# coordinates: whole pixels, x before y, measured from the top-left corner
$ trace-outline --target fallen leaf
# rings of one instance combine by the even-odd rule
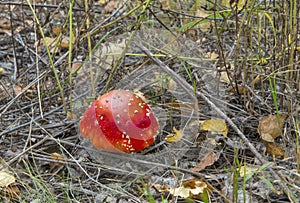
[[[213,135],[214,134],[221,134],[226,137],[228,132],[227,126],[225,122],[225,120],[219,119],[210,119],[212,120],[199,121],[200,125],[200,130],[208,131],[209,132]]]
[[[0,68],[0,74],[3,74],[5,72],[4,69],[5,68]]]
[[[206,167],[214,164],[218,159],[217,155],[213,152],[211,152],[207,154],[195,167],[190,169],[190,170],[194,172],[198,172],[202,170]]]
[[[183,134],[182,130],[177,130],[174,126],[173,129],[174,133],[172,134],[168,134],[165,139],[167,142],[176,142],[180,141],[183,136]]]
[[[12,184],[16,182],[16,180],[14,176],[6,172],[2,171],[0,171],[0,187],[7,187]]]
[[[52,28],[52,33],[56,35],[57,36],[59,36],[62,32],[61,26],[56,26]]]
[[[286,114],[283,114],[279,115],[279,124],[278,121],[277,115],[270,115],[265,117],[259,121],[258,132],[263,140],[267,142],[274,142],[274,139],[280,136],[282,127],[283,127],[285,120],[285,119],[287,115]]]
[[[209,196],[211,192],[211,188],[208,185],[208,184],[198,179],[192,179],[183,181],[182,186],[171,189],[170,188],[170,193],[175,196],[184,198],[188,198],[200,200],[204,202],[209,202]]]
[[[157,192],[161,193],[165,192],[169,192],[169,191],[168,187],[164,184],[155,184],[152,186]]]
[[[272,142],[265,142],[266,148],[267,153],[272,155],[276,157],[283,157],[285,156],[285,152],[281,147],[279,144]]]
[[[62,38],[60,43],[60,47],[65,48],[69,48],[70,38],[65,36],[63,37]],[[73,40],[74,42],[74,37]]]
[[[54,169],[63,167],[63,164],[59,161],[64,161],[65,159],[61,154],[57,153],[52,153],[51,155],[51,159],[54,160],[54,161],[50,163],[50,171],[53,171]]]

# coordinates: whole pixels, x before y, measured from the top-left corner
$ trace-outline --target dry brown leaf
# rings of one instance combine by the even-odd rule
[[[183,134],[182,130],[177,130],[174,126],[173,129],[174,133],[172,134],[168,134],[165,139],[167,142],[176,142],[180,141],[183,136]]]
[[[54,170],[55,168],[59,168],[63,167],[63,164],[59,161],[64,161],[65,159],[61,154],[57,153],[52,153],[51,155],[51,159],[55,161],[53,162],[51,162],[50,165],[50,171]]]
[[[69,48],[70,38],[65,36],[63,37],[62,38],[60,44],[61,47],[64,48]]]
[[[152,186],[157,192],[161,193],[165,192],[169,192],[169,191],[168,187],[164,184],[155,184]]]
[[[213,135],[214,134],[221,134],[226,137],[228,132],[227,126],[226,125],[225,120],[219,119],[210,119],[212,120],[199,121],[200,125],[200,130],[204,130],[209,132]]]
[[[211,152],[207,154],[195,167],[190,169],[190,170],[194,172],[198,172],[202,170],[206,167],[214,164],[218,159],[217,155],[213,152]]]
[[[280,136],[282,127],[283,127],[285,120],[285,119],[287,115],[286,114],[282,114],[280,115],[279,116],[280,123],[278,126],[278,120],[277,115],[270,115],[265,117],[259,121],[258,132],[263,140],[267,142],[274,142],[274,139]]]
[[[279,144],[270,142],[265,142],[266,148],[267,153],[272,155],[276,157],[283,157],[285,156],[285,152],[281,147]]]
[[[52,28],[52,32],[54,35],[59,36],[62,32],[61,26],[56,26]]]

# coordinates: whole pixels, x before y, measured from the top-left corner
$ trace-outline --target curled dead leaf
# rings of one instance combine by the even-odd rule
[[[190,169],[190,170],[194,172],[198,172],[202,170],[208,166],[213,165],[218,159],[217,155],[213,152],[209,152],[195,167]]]
[[[265,142],[266,148],[267,153],[273,155],[271,156],[279,157],[283,157],[285,156],[285,152],[279,144],[271,142]]]
[[[51,159],[54,161],[50,163],[50,171],[54,171],[52,170],[63,167],[63,163],[62,165],[61,161],[65,161],[65,159],[61,154],[57,153],[55,153],[55,152],[51,154]]]
[[[265,117],[259,121],[258,132],[263,140],[267,142],[274,142],[274,139],[280,136],[282,127],[283,127],[285,120],[285,119],[287,115],[286,114],[282,114],[280,115],[279,116],[279,122],[277,115],[270,115]]]
[[[205,182],[198,179],[190,179],[188,180],[183,181],[182,186],[171,189],[170,188],[170,192],[172,195],[184,198],[188,198],[200,200],[204,202],[209,202],[209,197],[211,193],[212,189],[209,185],[210,184],[205,183]]]

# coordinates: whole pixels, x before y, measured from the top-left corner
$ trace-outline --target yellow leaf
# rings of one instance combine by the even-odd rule
[[[225,121],[221,119],[212,119],[210,120],[200,121],[201,127],[200,125],[200,130],[204,130],[209,132],[213,135],[214,134],[221,134],[226,137],[228,132],[228,130]]]
[[[0,68],[0,74],[4,73],[4,69],[2,68]]]
[[[174,133],[172,134],[167,135],[165,139],[166,139],[167,142],[176,142],[180,141],[183,136],[183,134],[182,130],[177,130],[174,126],[173,129]]]
[[[0,171],[0,187],[7,187],[12,184],[16,182],[14,181],[16,181],[14,176],[6,172],[2,171]]]

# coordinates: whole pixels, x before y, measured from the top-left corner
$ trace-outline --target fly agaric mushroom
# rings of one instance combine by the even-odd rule
[[[154,141],[159,129],[159,125],[157,119],[148,104],[137,95],[129,91],[123,90],[114,90],[98,97],[85,112],[80,122],[80,133],[85,138],[90,138],[91,141],[94,147],[100,149],[107,151],[120,151],[128,153],[141,151],[153,144]]]

